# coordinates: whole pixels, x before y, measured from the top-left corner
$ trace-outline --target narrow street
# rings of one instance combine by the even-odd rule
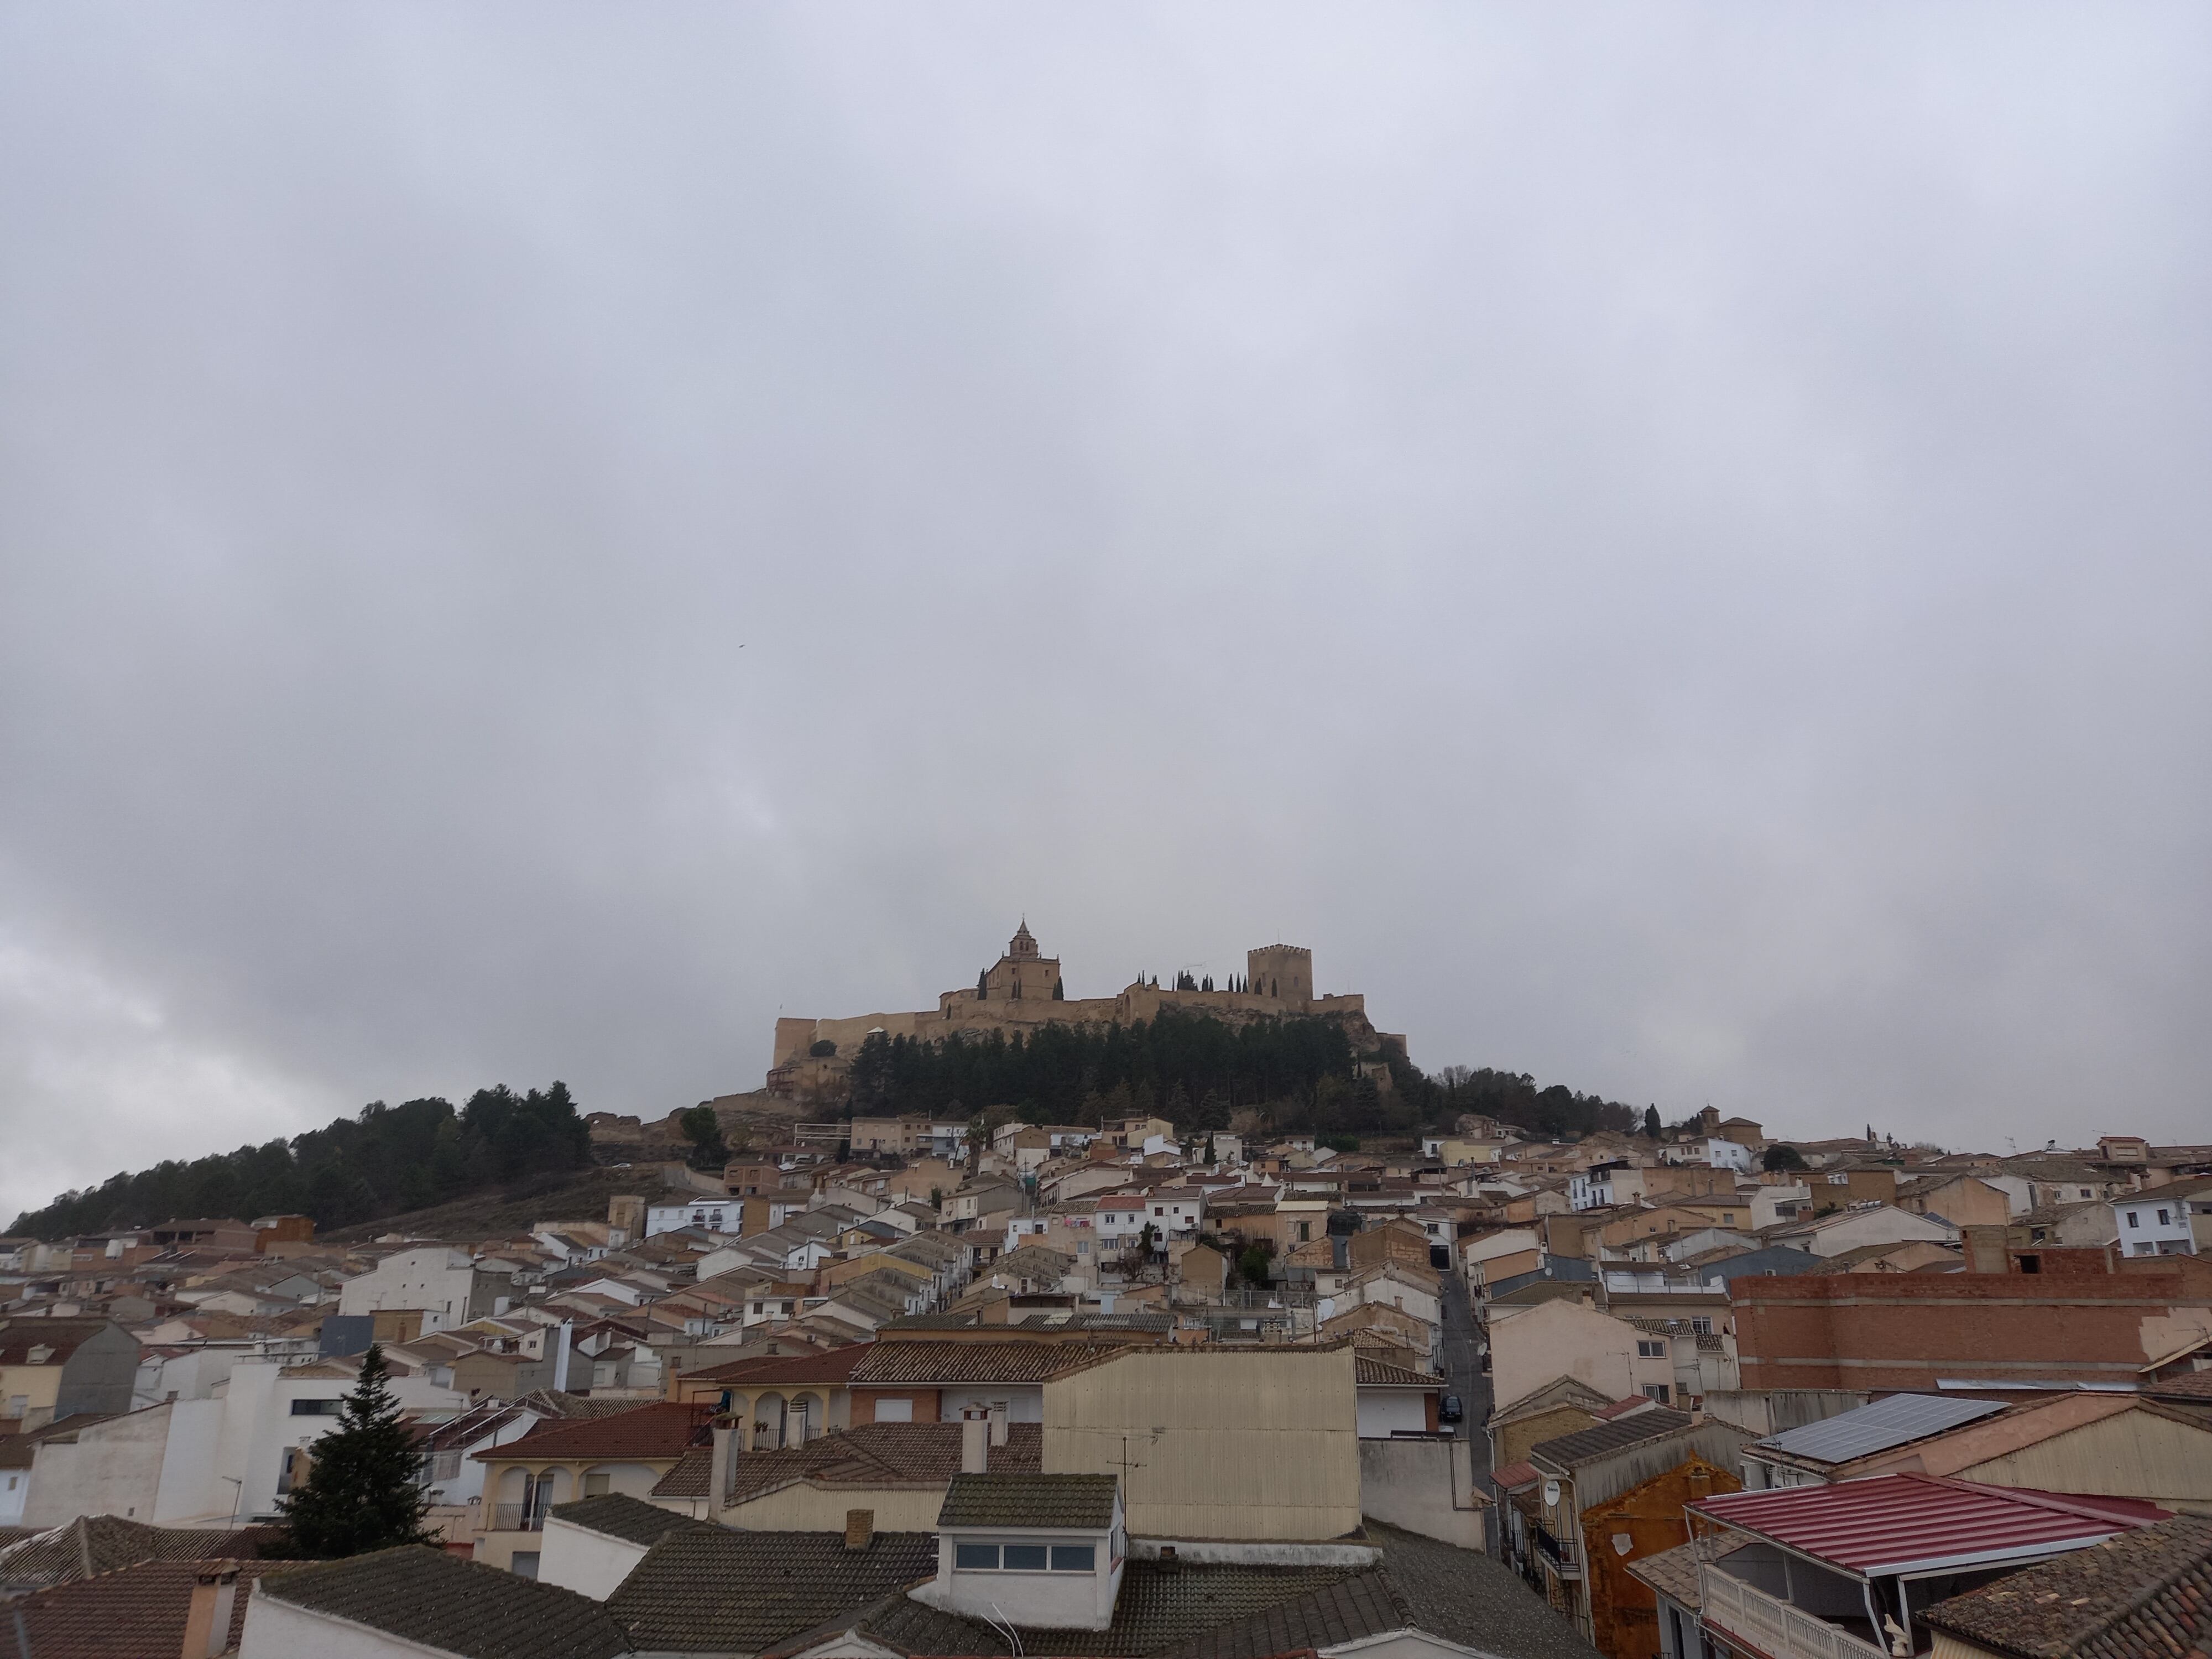
[[[1441,1275],[1443,1312],[1443,1370],[1450,1383],[1449,1390],[1462,1400],[1464,1414],[1457,1432],[1472,1439],[1471,1455],[1477,1485],[1486,1492],[1489,1474],[1489,1447],[1485,1428],[1492,1405],[1491,1378],[1480,1371],[1475,1324],[1463,1279],[1448,1271]]]

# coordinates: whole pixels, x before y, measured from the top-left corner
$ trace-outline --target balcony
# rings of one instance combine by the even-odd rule
[[[1774,1659],[1887,1659],[1886,1650],[1706,1564],[1699,1568],[1702,1623]]]
[[[489,1507],[491,1522],[489,1530],[502,1532],[515,1531],[534,1532],[543,1530],[545,1515],[530,1505],[520,1504],[499,1504]]]
[[[1540,1553],[1561,1578],[1576,1579],[1583,1577],[1583,1566],[1576,1539],[1557,1536],[1538,1523],[1531,1528]]]

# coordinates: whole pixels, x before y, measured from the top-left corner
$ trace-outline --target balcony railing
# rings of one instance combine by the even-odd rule
[[[1698,1569],[1703,1621],[1777,1659],[1887,1659],[1884,1649],[1706,1564]]]
[[[1557,1536],[1540,1524],[1533,1528],[1539,1549],[1563,1577],[1577,1577],[1581,1576],[1582,1565],[1575,1538]]]
[[[537,1531],[544,1529],[544,1513],[523,1504],[501,1504],[491,1506],[492,1531]]]

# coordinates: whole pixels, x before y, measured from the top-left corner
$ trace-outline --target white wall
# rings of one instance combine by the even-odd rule
[[[604,1601],[647,1554],[648,1547],[588,1529],[549,1516],[541,1533],[539,1579]]]
[[[160,1479],[173,1407],[164,1404],[78,1431],[72,1443],[48,1441],[35,1447],[28,1493],[22,1510],[22,1524],[43,1529],[63,1525],[82,1516],[116,1516],[149,1524],[155,1519]]]
[[[1357,1418],[1359,1437],[1388,1439],[1395,1431],[1426,1431],[1428,1427],[1425,1395],[1410,1389],[1358,1389]]]
[[[266,1595],[258,1584],[249,1600],[238,1659],[301,1659],[303,1655],[316,1659],[419,1659],[434,1650],[282,1603]]]
[[[29,1470],[9,1468],[0,1472],[0,1526],[12,1526],[20,1524],[29,1487]]]
[[[1000,1385],[965,1389],[950,1387],[942,1391],[939,1407],[939,1420],[957,1421],[963,1408],[969,1406],[989,1407],[1002,1401],[1006,1405],[1008,1422],[1039,1423],[1042,1421],[1042,1385]]]

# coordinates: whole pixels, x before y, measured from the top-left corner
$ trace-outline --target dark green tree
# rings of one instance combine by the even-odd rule
[[[1060,977],[1056,975],[1052,997],[1055,1000],[1066,1000],[1064,982]]]
[[[711,1104],[702,1103],[683,1112],[678,1119],[678,1127],[692,1145],[690,1164],[695,1169],[720,1169],[728,1163],[730,1155],[715,1113]]]
[[[1795,1147],[1781,1143],[1766,1147],[1762,1161],[1762,1168],[1767,1171],[1789,1171],[1803,1170],[1808,1167],[1805,1160]]]
[[[1662,1123],[1655,1104],[1647,1106],[1643,1122],[1643,1133],[1646,1138],[1656,1140],[1661,1138],[1662,1132]]]
[[[988,999],[988,969],[980,970],[976,988],[976,995],[979,1000]]]
[[[428,1500],[416,1477],[422,1459],[387,1385],[388,1374],[380,1347],[373,1344],[364,1355],[356,1387],[344,1397],[337,1427],[313,1444],[307,1479],[279,1503],[295,1552],[306,1557],[325,1559],[431,1540],[422,1524]]]
[[[1251,1284],[1264,1286],[1268,1281],[1269,1254],[1262,1246],[1255,1243],[1248,1247],[1238,1258],[1238,1267],[1243,1278]]]

